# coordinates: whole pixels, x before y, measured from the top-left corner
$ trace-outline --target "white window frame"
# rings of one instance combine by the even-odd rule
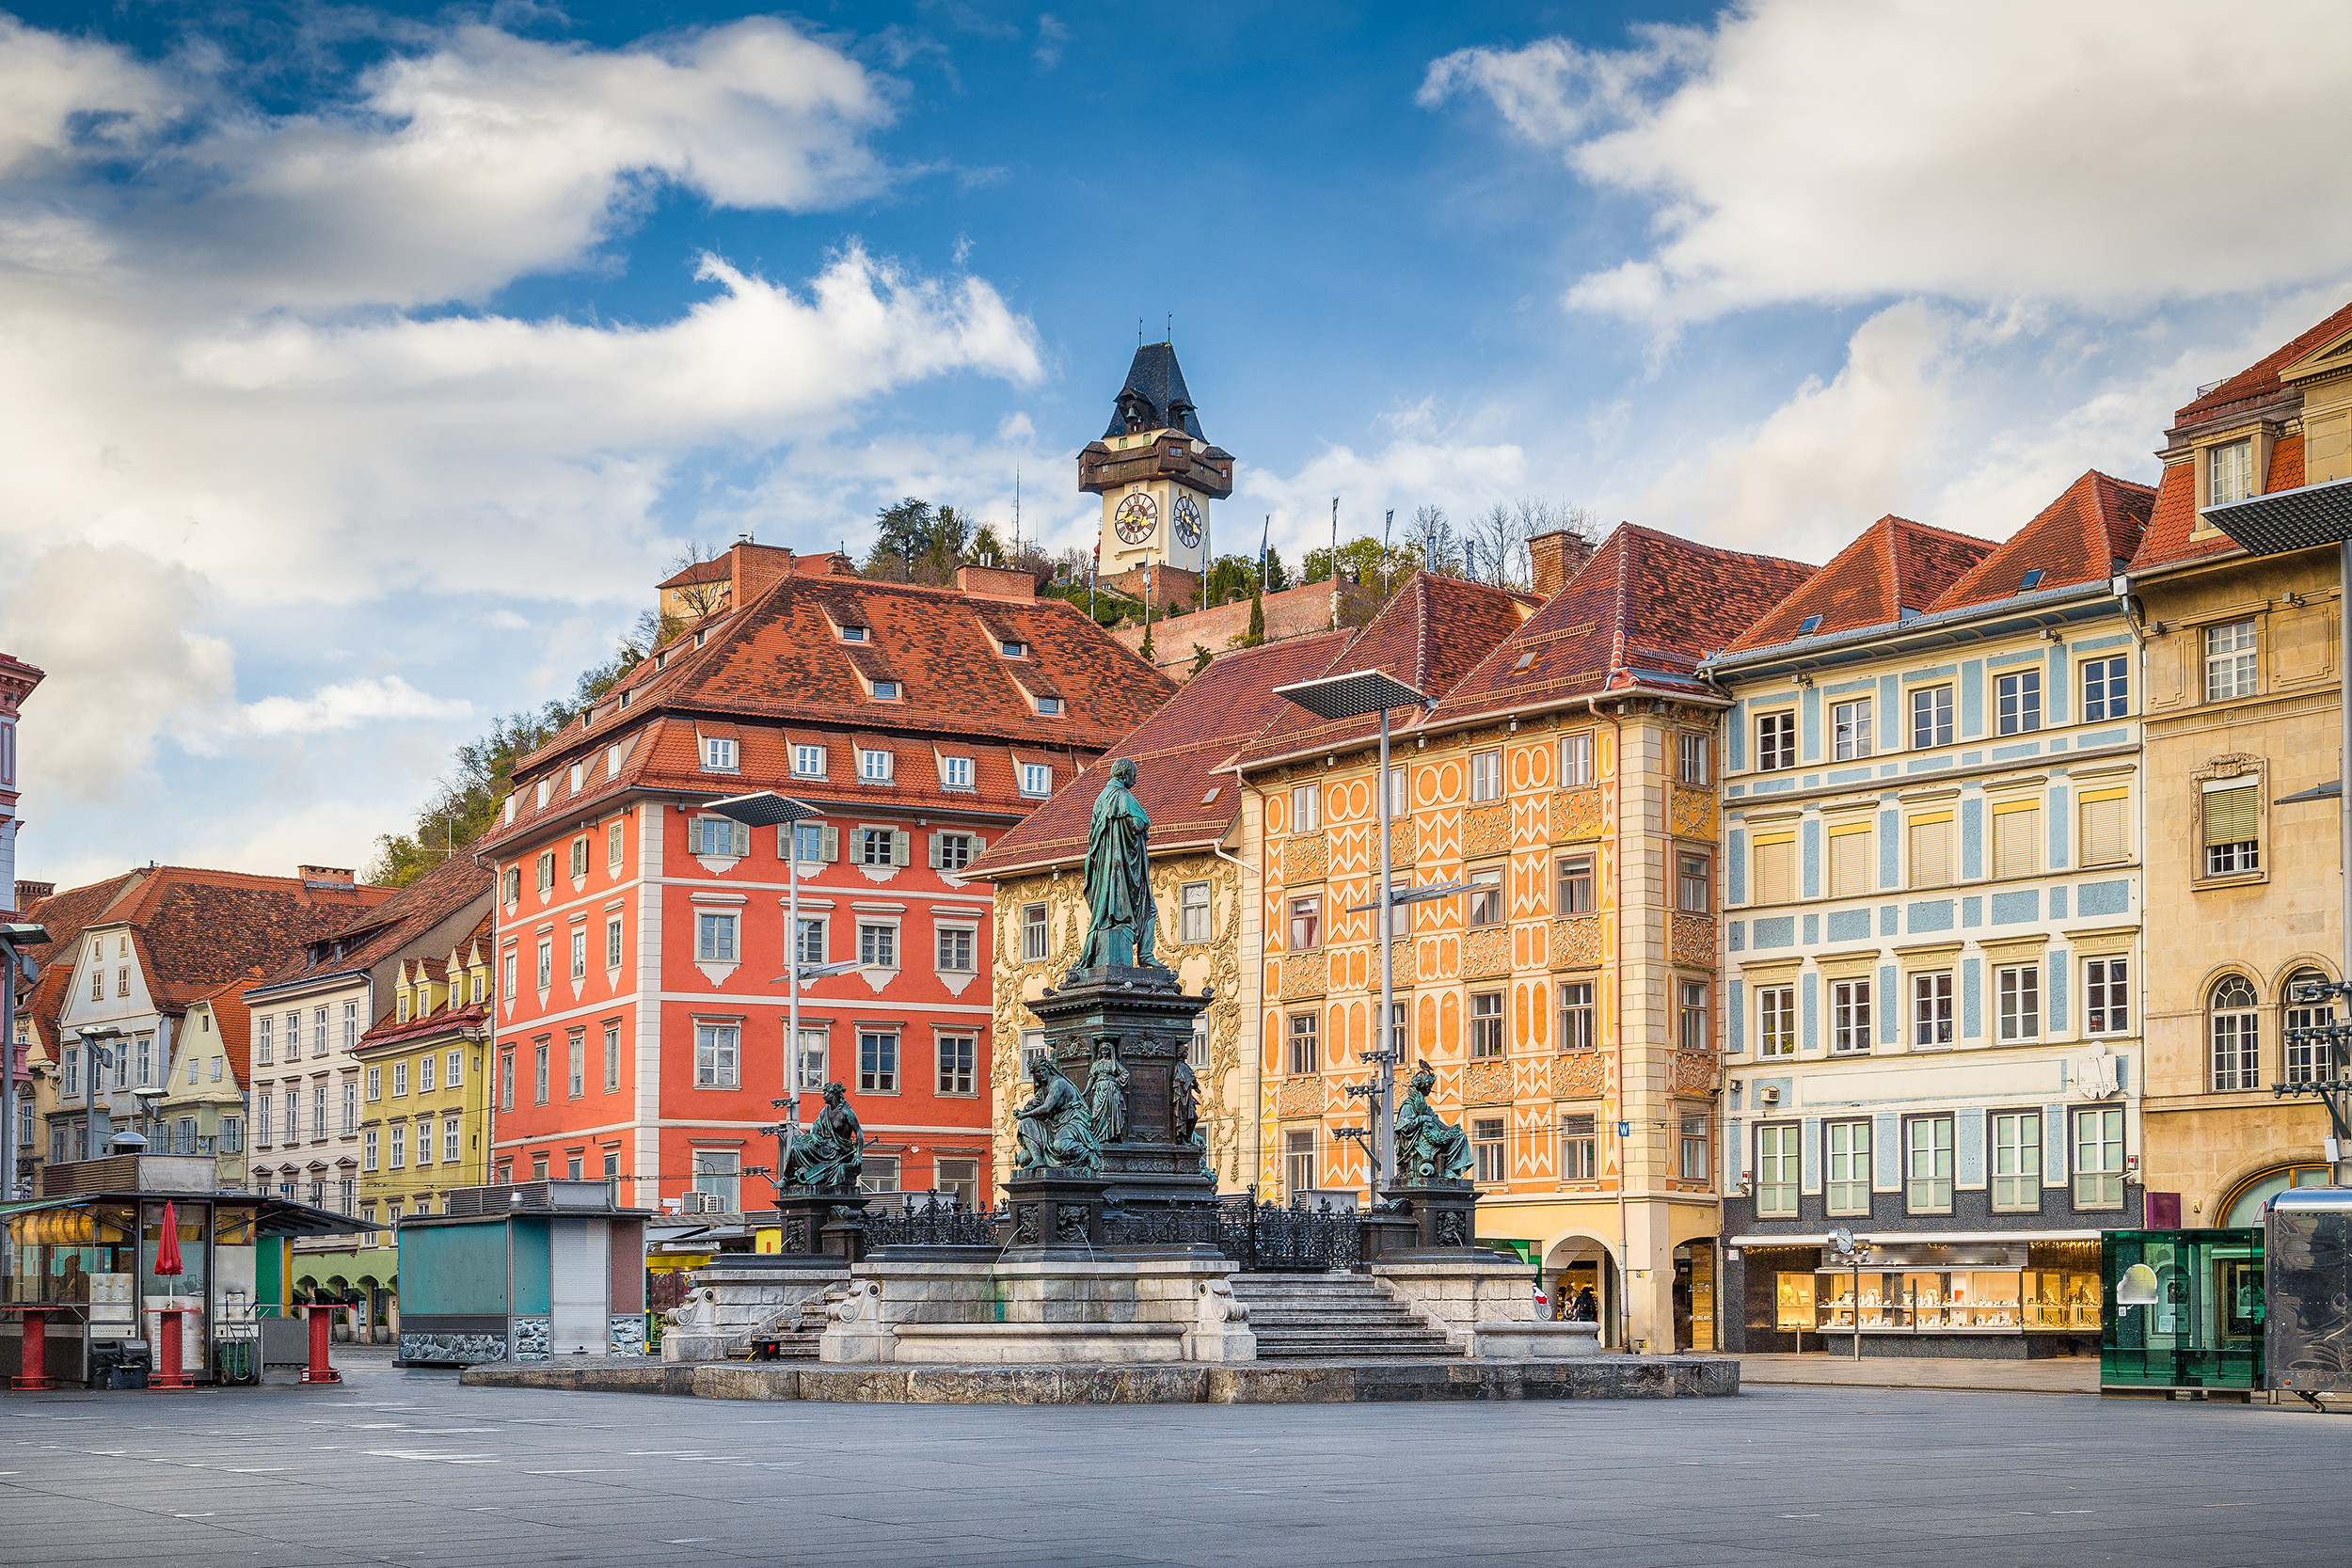
[[[2042,1037],[2042,964],[2038,961],[1994,967],[1994,975],[1998,1040],[2004,1044],[2036,1041]]]
[[[1502,800],[1504,792],[1503,754],[1500,748],[1473,752],[1470,757],[1470,800],[1473,804]]]
[[[1832,705],[1833,760],[1845,761],[1867,759],[1874,754],[1872,702],[1868,697],[1856,697]]]
[[[2032,1212],[2040,1210],[2042,1169],[2043,1117],[2040,1110],[1998,1110],[1989,1115],[1991,1206],[1994,1212]]]
[[[1824,1176],[1823,1192],[1825,1212],[1832,1216],[1866,1215],[1870,1212],[1872,1182],[1871,1162],[1872,1124],[1867,1119],[1848,1118],[1824,1122]]]
[[[1053,770],[1049,764],[1024,763],[1021,768],[1021,793],[1025,798],[1041,799],[1050,797],[1053,792]]]
[[[2131,1005],[2129,993],[2130,960],[2127,957],[2105,956],[2084,959],[2084,1033],[2091,1037],[2128,1035],[2130,1031]]]
[[[1801,1191],[1801,1124],[1797,1122],[1765,1122],[1756,1127],[1756,1214],[1759,1218],[1792,1219],[1798,1215]]]
[[[1594,779],[1593,735],[1590,731],[1566,735],[1561,741],[1561,776],[1563,787],[1581,787],[1590,785]]]
[[[1756,989],[1757,1038],[1756,1054],[1761,1060],[1782,1060],[1794,1058],[1798,1049],[1796,988],[1791,982],[1759,986]]]
[[[1794,709],[1783,709],[1756,716],[1756,766],[1757,771],[1777,771],[1794,768],[1797,758],[1797,717]]]
[[[2250,617],[2203,627],[2201,640],[2203,652],[2204,701],[2210,704],[2260,694],[2260,639],[2257,620]]]
[[[1872,981],[1867,978],[1833,979],[1830,987],[1832,1006],[1831,1054],[1837,1055],[1869,1054],[1872,1045]]]
[[[1178,942],[1188,945],[1211,942],[1213,929],[1211,883],[1205,880],[1182,883],[1179,893]]]
[[[884,784],[893,783],[895,775],[895,752],[889,750],[858,748],[856,752],[859,782],[871,784]]]
[[[792,748],[791,777],[821,780],[826,777],[827,747],[796,742]]]
[[[2001,736],[2035,733],[2043,726],[2042,670],[2037,666],[1996,674],[1995,684],[1995,734]]]
[[[1289,832],[1302,833],[1319,831],[1322,825],[1321,800],[1321,785],[1313,784],[1293,785],[1291,792],[1291,818]]]
[[[1470,1006],[1469,1056],[1474,1060],[1502,1059],[1508,1054],[1507,1022],[1504,990],[1495,990],[1471,992]]]
[[[741,1021],[730,1019],[694,1020],[695,1087],[702,1088],[733,1089],[740,1086],[741,1045]]]
[[[1954,975],[1951,970],[1919,971],[1909,974],[1911,1044],[1914,1049],[1946,1046],[1955,1043]]]

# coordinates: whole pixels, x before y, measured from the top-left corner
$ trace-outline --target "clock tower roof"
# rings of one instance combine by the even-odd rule
[[[1104,433],[1104,438],[1162,429],[1178,429],[1195,439],[1206,441],[1171,343],[1139,345],[1115,404],[1113,415]]]

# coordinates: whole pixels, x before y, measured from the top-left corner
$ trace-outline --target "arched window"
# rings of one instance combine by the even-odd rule
[[[2210,1035],[2213,1065],[2212,1086],[2216,1092],[2253,1089],[2259,1086],[2259,1019],[2257,995],[2249,980],[2232,974],[2215,985],[2210,1006]]]
[[[2305,969],[2291,974],[2281,994],[2284,1009],[2282,1074],[2284,1083],[2312,1082],[2334,1076],[2330,1061],[2330,1048],[2326,1041],[2296,1040],[2296,1032],[2332,1023],[2333,1012],[2330,1004],[2305,1004],[2295,1001],[2297,990],[2306,984],[2325,984],[2328,976],[2316,970]]]

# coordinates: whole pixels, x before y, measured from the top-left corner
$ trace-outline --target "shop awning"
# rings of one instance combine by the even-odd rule
[[[256,1212],[256,1233],[270,1236],[347,1234],[389,1227],[382,1224],[371,1224],[357,1217],[273,1196],[260,1196]],[[224,1197],[233,1195],[215,1195]]]
[[[1858,1240],[1876,1245],[2027,1243],[2087,1243],[2100,1241],[2107,1232],[2096,1229],[2026,1231],[1930,1232],[1899,1231],[1857,1236]],[[1803,1235],[1750,1234],[1726,1237],[1724,1243],[1729,1247],[1758,1248],[1776,1246],[1817,1247],[1831,1244],[1828,1234]]]

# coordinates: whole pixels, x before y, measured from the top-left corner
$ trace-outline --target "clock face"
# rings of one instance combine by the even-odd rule
[[[1122,541],[1131,545],[1143,543],[1152,535],[1157,518],[1157,505],[1148,493],[1138,492],[1130,495],[1120,501],[1114,514],[1116,531]]]
[[[1188,549],[1198,547],[1202,536],[1201,519],[1198,505],[1189,495],[1180,495],[1173,507],[1173,530],[1178,540]]]

